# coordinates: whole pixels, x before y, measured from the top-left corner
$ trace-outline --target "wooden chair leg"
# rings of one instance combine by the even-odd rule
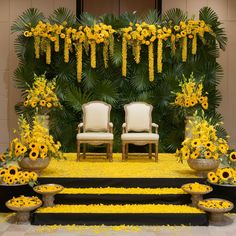
[[[83,145],[83,159],[87,158],[86,157],[86,153],[87,145],[85,142]]]
[[[112,153],[113,151],[113,143],[112,142],[108,144],[109,146],[109,160],[110,162],[113,161]]]
[[[80,143],[81,142],[77,141],[77,161],[80,161]]]
[[[152,144],[149,144],[149,159],[152,159]]]
[[[109,145],[111,144],[107,143],[106,146],[106,158],[109,159],[109,152],[110,148]]]
[[[155,145],[155,160],[157,163],[158,159],[158,141]]]
[[[128,143],[126,143],[125,148],[125,159],[128,159]]]
[[[125,159],[125,144],[126,143],[122,142],[122,161],[126,160]]]

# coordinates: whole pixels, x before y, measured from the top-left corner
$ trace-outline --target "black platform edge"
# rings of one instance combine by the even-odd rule
[[[178,204],[178,205],[191,203],[191,196],[187,194],[161,194],[157,195],[149,194],[98,194],[57,194],[55,197],[55,203],[58,204],[152,204],[150,203],[157,204]]]
[[[54,177],[56,178],[48,177],[41,177],[37,180],[41,184],[53,183],[62,185],[65,187],[83,188],[102,187],[137,187],[144,188],[171,187],[181,187],[181,185],[188,183],[197,182],[202,183],[206,182],[204,178],[62,178]]]
[[[106,214],[98,213],[95,214],[81,213],[33,213],[31,224],[36,225],[52,225],[56,224],[65,225],[71,224],[80,225],[119,225],[123,224],[128,225],[175,225],[208,226],[208,220],[207,215],[203,213],[201,214],[192,214],[168,213],[158,214],[150,213],[146,214],[126,213],[128,214],[122,213],[117,214],[115,213],[111,213]]]

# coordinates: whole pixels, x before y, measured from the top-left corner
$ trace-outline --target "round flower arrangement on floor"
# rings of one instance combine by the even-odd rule
[[[208,180],[210,183],[224,185],[236,185],[236,169],[228,167],[224,167],[226,168],[219,168],[215,171],[217,172],[209,172],[207,178],[208,176]]]
[[[205,193],[213,190],[212,189],[210,186],[202,184],[195,182],[196,183],[191,183],[183,185],[182,188],[183,190],[191,192]]]
[[[0,183],[8,185],[25,184],[34,185],[37,180],[38,176],[35,172],[31,171],[22,171],[16,166],[11,166],[4,168],[0,169]]]
[[[232,209],[234,204],[229,201],[222,199],[217,199],[211,198],[213,199],[204,199],[206,200],[199,201],[198,205],[207,209],[213,209],[217,211],[218,210],[227,210],[231,208]]]
[[[47,185],[43,185],[35,186],[34,189],[36,191],[39,193],[43,193],[48,192],[46,193],[54,192],[58,192],[62,190],[63,190],[63,186],[55,184],[45,184]]]
[[[14,197],[7,202],[7,205],[11,207],[31,207],[36,206],[42,203],[42,202],[39,198],[35,196],[31,197],[25,196],[22,195],[22,196],[16,198]]]

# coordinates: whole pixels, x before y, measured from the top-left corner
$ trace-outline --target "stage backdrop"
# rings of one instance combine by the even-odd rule
[[[140,53],[141,58],[139,64],[136,63],[132,54],[132,49],[128,46],[127,57],[127,68],[126,77],[122,71],[122,36],[121,29],[135,23],[144,21],[149,24],[155,24],[168,27],[181,25],[189,19],[187,15],[179,9],[170,9],[161,16],[155,11],[151,11],[141,19],[134,14],[127,13],[117,16],[106,14],[98,18],[86,13],[81,14],[80,23],[69,10],[62,8],[58,9],[45,19],[42,13],[35,9],[28,9],[12,24],[12,31],[19,33],[15,46],[17,55],[20,61],[14,77],[17,86],[22,92],[24,98],[27,87],[32,84],[34,73],[38,75],[45,73],[48,81],[57,76],[57,92],[63,106],[62,110],[50,113],[50,132],[63,144],[63,149],[70,152],[76,150],[76,132],[77,125],[81,120],[81,104],[94,100],[102,100],[112,105],[112,114],[111,119],[114,124],[115,142],[114,151],[120,151],[120,142],[121,126],[124,121],[124,105],[134,101],[144,101],[153,105],[153,122],[159,123],[160,145],[160,151],[167,152],[175,151],[183,140],[185,122],[184,114],[171,104],[176,97],[170,91],[176,91],[179,82],[183,74],[188,78],[192,72],[197,80],[203,77],[204,92],[208,92],[209,107],[205,113],[212,118],[214,123],[221,120],[221,115],[216,113],[216,108],[219,104],[221,99],[217,86],[223,76],[222,68],[216,61],[220,49],[224,49],[226,42],[226,37],[216,14],[211,8],[201,8],[198,18],[210,26],[213,32],[207,33],[202,37],[196,37],[197,50],[196,54],[192,55],[192,41],[188,40],[184,51],[182,41],[176,44],[175,54],[171,45],[171,39],[163,40],[162,55],[162,70],[157,71],[158,64],[157,53],[158,49],[156,42],[153,49],[154,75],[150,74],[149,65],[148,46],[142,46]],[[51,44],[50,58],[45,59],[46,47],[42,48],[40,58],[35,59],[35,44],[34,37],[29,37],[24,32],[29,31],[36,26],[40,20],[52,24],[62,25],[66,28],[79,28],[79,26],[92,26],[98,21],[110,26],[117,31],[114,35],[114,51],[109,59],[107,68],[105,68],[103,59],[104,51],[102,45],[96,45],[96,68],[91,68],[90,55],[90,48],[86,53],[86,47],[83,52],[81,82],[77,72],[81,70],[76,63],[78,58],[73,43],[66,63],[64,58],[65,46],[65,39],[60,38],[59,43],[60,50],[55,53],[53,41]],[[29,120],[33,112],[21,103],[16,105],[16,112],[25,114]],[[226,136],[225,131],[219,127],[219,135]],[[183,60],[183,53],[186,53],[185,60]]]

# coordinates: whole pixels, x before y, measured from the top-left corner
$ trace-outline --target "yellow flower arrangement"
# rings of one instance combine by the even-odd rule
[[[209,182],[215,184],[223,184],[236,185],[236,169],[228,167],[223,167],[225,168],[219,168],[215,171],[217,172],[209,172],[207,177]]]
[[[53,185],[47,184],[49,185],[41,185],[34,187],[35,190],[40,193],[48,192],[52,192],[59,191],[63,189],[63,187],[59,185]]]
[[[197,192],[204,193],[209,191],[213,189],[209,186],[195,182],[196,183],[192,183],[186,184],[182,187],[184,191],[185,190],[195,192]]]
[[[195,113],[193,121],[190,121],[190,128],[191,138],[186,138],[182,143],[182,148],[176,151],[176,155],[181,162],[185,159],[214,159],[216,160],[225,156],[226,156],[229,148],[228,144],[226,140],[222,138],[218,138],[217,135],[216,126],[221,125],[217,123],[214,125],[210,124],[206,119],[203,113],[201,117]]]
[[[24,34],[25,37],[34,37],[35,57],[38,58],[40,57],[40,52],[46,52],[46,63],[49,64],[51,63],[51,43],[54,43],[54,51],[59,53],[60,47],[60,39],[64,41],[64,61],[68,64],[70,56],[70,51],[72,51],[74,46],[76,51],[77,65],[77,77],[78,81],[81,81],[82,75],[82,63],[83,45],[87,52],[90,45],[91,68],[96,68],[96,44],[103,44],[103,51],[104,65],[106,69],[108,66],[108,55],[110,50],[110,56],[113,56],[114,50],[114,37],[113,35],[115,32],[111,25],[107,25],[103,23],[98,23],[91,26],[79,26],[78,28],[66,27],[67,22],[63,22],[62,25],[46,23],[39,21],[37,25],[29,31],[25,31]]]
[[[180,89],[181,87],[181,92],[172,92],[175,96],[175,100],[174,104],[179,107],[183,108],[184,113],[192,112],[194,110],[190,108],[196,108],[197,105],[201,105],[201,106],[204,110],[208,109],[208,98],[206,95],[207,93],[203,94],[203,85],[201,81],[196,81],[193,74],[192,72],[189,78],[186,78],[183,74],[183,79],[179,84]]]
[[[23,159],[24,157],[28,157],[32,160],[36,160],[39,158],[43,159],[47,157],[61,158],[62,154],[59,150],[61,146],[60,142],[55,143],[52,136],[48,134],[48,129],[44,127],[40,122],[38,116],[33,117],[33,124],[31,127],[30,125],[23,116],[20,116],[18,120],[18,138],[13,139],[10,145],[9,153],[7,154],[9,158],[18,160],[19,159]]]
[[[225,200],[211,199],[205,199],[207,200],[199,201],[199,205],[205,207],[205,208],[220,209],[226,209],[230,207],[232,207],[232,203],[229,203],[231,202]]]
[[[24,102],[24,106],[27,107],[33,108],[37,108],[39,114],[46,114],[53,108],[58,108],[62,107],[57,96],[55,92],[56,84],[56,82],[54,78],[52,81],[48,81],[46,78],[45,74],[44,74],[40,76],[34,75],[34,81],[31,88],[28,90],[26,90],[27,95]]]
[[[9,206],[14,207],[31,207],[41,204],[42,202],[39,198],[35,196],[31,197],[27,197],[22,195],[23,196],[18,197],[14,197],[7,202]]]
[[[35,172],[31,171],[30,172],[26,171],[22,171],[16,166],[8,166],[10,167],[0,169],[0,182],[1,182],[8,185],[21,184],[25,184],[34,185],[37,180],[38,176]]]

